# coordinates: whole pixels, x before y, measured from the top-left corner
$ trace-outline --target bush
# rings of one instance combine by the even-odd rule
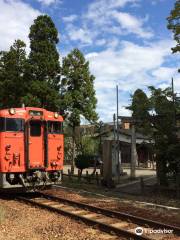
[[[82,171],[84,169],[90,167],[90,162],[91,164],[92,158],[94,156],[90,155],[80,154],[82,155],[77,155],[77,157],[75,159],[75,163],[76,167]]]

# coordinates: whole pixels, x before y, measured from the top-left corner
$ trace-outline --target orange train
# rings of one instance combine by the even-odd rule
[[[41,108],[26,107],[24,108],[13,108],[2,110],[0,110],[0,189],[15,188],[19,187],[32,188],[48,185],[61,182],[64,154],[63,118],[56,112],[51,112]]]

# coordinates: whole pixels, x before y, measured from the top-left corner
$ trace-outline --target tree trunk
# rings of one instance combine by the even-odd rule
[[[78,180],[81,180],[82,174],[83,169],[78,169]]]
[[[94,168],[92,173],[91,176],[94,176],[97,168],[97,158],[95,158],[94,164]]]
[[[164,160],[162,154],[161,156],[157,156],[156,161],[156,165],[157,177],[159,185],[163,186],[167,186],[168,184],[166,173],[166,163],[165,158]]]
[[[73,130],[72,143],[72,152],[71,167],[71,174],[74,174],[75,160],[75,126],[73,126]]]

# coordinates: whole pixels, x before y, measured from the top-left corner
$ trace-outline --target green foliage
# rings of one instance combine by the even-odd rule
[[[132,115],[135,119],[139,119],[142,124],[140,128],[143,128],[143,133],[147,134],[151,134],[155,142],[154,148],[154,152],[156,155],[157,171],[160,184],[165,185],[167,184],[167,178],[168,174],[174,175],[180,172],[180,151],[177,149],[180,149],[180,143],[177,137],[177,133],[175,123],[175,112],[178,107],[179,109],[179,103],[174,104],[173,99],[172,90],[171,88],[167,88],[163,90],[159,88],[157,89],[151,85],[149,88],[151,95],[149,99],[145,95],[140,89],[136,90],[132,98],[132,105],[127,108],[133,111]],[[153,112],[153,116],[148,113]],[[139,124],[136,125],[139,127]]]
[[[90,163],[92,156],[90,155],[85,154],[87,155],[80,154],[82,155],[77,155],[77,157],[75,159],[75,163],[76,167],[82,171],[84,169],[90,167]]]
[[[69,137],[65,136],[64,139],[64,151],[65,155],[64,153],[65,160],[64,158],[65,164],[69,164],[72,160],[72,154],[73,150],[72,143],[72,137]]]
[[[12,46],[11,46],[9,51],[0,53],[0,107],[3,108],[16,107],[20,107],[23,102],[23,98],[26,93],[27,88],[27,84],[24,77],[27,66],[27,61],[26,57],[25,48],[26,46],[24,42],[20,40],[16,40]]]
[[[94,83],[94,76],[90,74],[89,67],[89,63],[85,59],[82,53],[77,49],[75,49],[70,53],[63,59],[62,74],[63,75],[62,82],[62,91],[64,108],[68,109],[69,117],[68,116],[69,122],[73,128],[80,125],[80,115],[84,116],[87,120],[92,121],[97,121],[97,115],[95,110],[97,101],[95,96]]]
[[[172,99],[172,90],[171,88],[167,88],[163,90],[160,88],[156,89],[155,87],[151,86],[149,86],[149,90],[151,91],[150,104],[151,102],[151,109],[155,111],[156,114],[160,115],[164,115],[164,116],[169,114],[169,112],[171,116],[174,112],[174,105]]]
[[[134,93],[132,97],[132,101],[131,105],[126,108],[132,111],[132,115],[136,122],[136,129],[141,132],[143,133],[145,132],[147,133],[145,134],[150,133],[150,128],[149,119],[148,121],[150,114],[149,115],[150,107],[150,102],[147,96],[141,89],[137,89]]]
[[[132,116],[136,119],[142,119],[149,116],[149,112],[148,111],[150,110],[150,106],[149,101],[147,96],[141,89],[137,89],[134,93],[132,97],[132,103],[130,107],[128,109],[132,110],[133,111]]]
[[[180,52],[180,0],[176,0],[174,8],[171,12],[170,16],[167,18],[168,22],[168,29],[172,30],[173,34],[174,34],[174,39],[177,43],[177,45],[173,48],[172,49],[173,53]]]
[[[29,36],[30,40],[30,52],[28,62],[28,68],[26,72],[26,80],[29,81],[29,91],[27,95],[24,99],[25,105],[31,105],[45,108],[50,110],[55,111],[59,110],[60,102],[60,96],[59,92],[60,86],[59,81],[60,75],[60,71],[59,54],[56,48],[56,44],[58,43],[58,33],[56,28],[51,18],[46,15],[36,17],[38,18],[34,20],[34,24],[30,28],[30,32]]]
[[[160,179],[161,184],[167,184],[167,174],[171,174],[176,175],[180,170],[180,152],[177,150],[180,149],[180,143],[177,137],[175,122],[175,109],[176,105],[173,102],[172,97],[172,91],[170,87],[164,90],[160,89],[156,89],[153,87],[149,87],[151,91],[151,100],[152,108],[156,114],[152,122],[154,130],[155,148],[157,165],[159,166],[158,171]]]
[[[84,155],[88,154],[89,155],[97,154],[98,150],[98,144],[97,140],[96,140],[90,136],[81,136],[77,141],[77,148],[78,152]]]
[[[34,20],[34,24],[31,26],[29,35],[30,41],[30,48],[31,50],[28,58],[26,58],[25,47],[26,47],[25,43],[20,40],[15,41],[15,42],[8,52],[1,52],[0,55],[0,108],[21,107],[22,102],[23,104],[31,106],[43,107],[50,110],[55,111],[59,111],[60,101],[59,87],[60,70],[59,55],[55,45],[58,43],[58,33],[51,18],[47,15],[43,15]]]
[[[86,61],[82,53],[78,49],[74,49],[63,59],[62,70],[61,92],[63,109],[66,109],[68,114],[68,122],[72,129],[72,149],[73,147],[72,156],[72,173],[74,168],[75,148],[75,142],[76,138],[75,133],[75,128],[80,125],[80,117],[83,116],[87,120],[93,122],[97,120],[96,105],[97,101],[95,96],[94,83],[94,75],[90,74],[89,67],[89,62]]]

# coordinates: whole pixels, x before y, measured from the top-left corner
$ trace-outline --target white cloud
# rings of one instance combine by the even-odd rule
[[[105,40],[107,39],[102,38],[104,39],[98,39],[96,40],[96,44],[97,46],[101,46],[105,45],[107,41]]]
[[[156,79],[161,80],[162,80],[162,81],[167,79],[171,79],[173,75],[174,76],[177,72],[177,68],[163,67],[161,67],[157,69],[152,72],[152,74],[155,78],[156,76]]]
[[[36,0],[39,2],[44,5],[48,6],[56,3],[62,3],[62,1],[58,0]]]
[[[122,32],[119,28],[120,26],[123,30],[123,34],[126,34],[133,33],[143,38],[148,38],[152,37],[153,33],[149,29],[145,29],[143,26],[144,22],[148,19],[142,19],[125,12],[120,11],[119,9],[124,7],[124,6],[128,4],[131,6],[134,4],[139,2],[139,0],[98,0],[100,1],[96,1],[89,5],[87,13],[84,14],[84,18],[85,20],[89,20],[92,25],[93,23],[95,28],[96,27],[102,27],[102,31],[111,31],[112,34],[112,28],[114,28],[114,33],[120,34],[121,36]],[[125,33],[124,29],[128,31]],[[98,32],[100,29],[98,28]]]
[[[91,17],[102,16],[104,12],[105,15],[108,10],[113,10],[119,8],[123,8],[125,5],[130,4],[138,3],[140,1],[138,0],[98,0],[91,3],[88,8],[87,17],[88,18],[92,19],[93,18]]]
[[[87,58],[85,59],[89,59],[88,60],[98,56],[99,54],[96,52],[91,52],[93,53],[88,53],[85,57]]]
[[[71,24],[71,28],[67,27],[66,29],[70,40],[77,41],[81,41],[79,42],[86,45],[92,43],[98,46],[105,45],[107,40],[107,36],[114,37],[112,36],[118,37],[124,35],[133,34],[140,38],[147,39],[152,37],[154,33],[150,29],[145,27],[144,25],[147,21],[146,17],[144,18],[137,17],[127,12],[122,11],[124,6],[128,4],[132,7],[132,6],[141,0],[99,0],[91,2],[88,6],[87,10],[80,16],[81,24],[79,25],[75,25]],[[66,18],[65,16],[65,20],[73,22],[74,18],[73,15]],[[73,36],[76,31],[76,37]],[[86,41],[85,35],[88,39]]]
[[[160,2],[163,2],[167,0],[152,0],[151,4],[152,2],[152,5],[156,5]]]
[[[119,93],[120,99],[119,101],[120,105],[120,114],[128,113],[123,106],[129,105],[128,101],[130,97],[130,93],[132,93],[138,88],[147,89],[146,87],[150,85],[158,86],[164,86],[161,84],[169,84],[171,79],[174,75],[177,79],[176,71],[177,67],[176,66],[170,67],[162,67],[166,62],[166,57],[170,58],[171,54],[170,48],[173,44],[173,42],[169,40],[160,40],[162,41],[150,43],[145,46],[141,46],[137,44],[130,42],[125,41],[120,43],[118,47],[110,47],[104,51],[98,52],[93,52],[86,55],[86,58],[89,59],[91,72],[95,75],[96,79],[95,82],[95,86],[97,94],[98,102],[98,111],[104,119],[108,120],[112,120],[112,116],[115,111],[115,87],[117,83],[119,85],[120,95]],[[107,112],[109,113],[109,117],[107,117]]]
[[[3,50],[7,50],[13,43],[15,39],[20,39],[24,41],[28,44],[29,43],[28,36],[29,32],[29,28],[33,22],[33,21],[37,16],[41,14],[38,10],[33,9],[30,5],[26,4],[21,1],[17,0],[1,0],[0,3],[1,14],[0,15],[0,23],[1,21],[0,28],[0,49]]]
[[[140,37],[145,38],[149,38],[153,36],[153,33],[149,30],[150,31],[143,29],[143,26],[144,20],[131,15],[131,14],[125,12],[121,12],[115,11],[113,13],[112,11],[112,16],[118,21],[120,25],[123,29],[127,30],[128,33],[133,33],[139,36]]]
[[[83,28],[77,28],[72,25],[73,24],[68,24],[67,26],[67,30],[69,38],[73,41],[77,41],[82,43],[83,45],[87,45],[92,44],[92,37],[91,33],[87,30]]]
[[[78,16],[74,14],[67,16],[62,18],[64,22],[72,22],[76,20]]]

